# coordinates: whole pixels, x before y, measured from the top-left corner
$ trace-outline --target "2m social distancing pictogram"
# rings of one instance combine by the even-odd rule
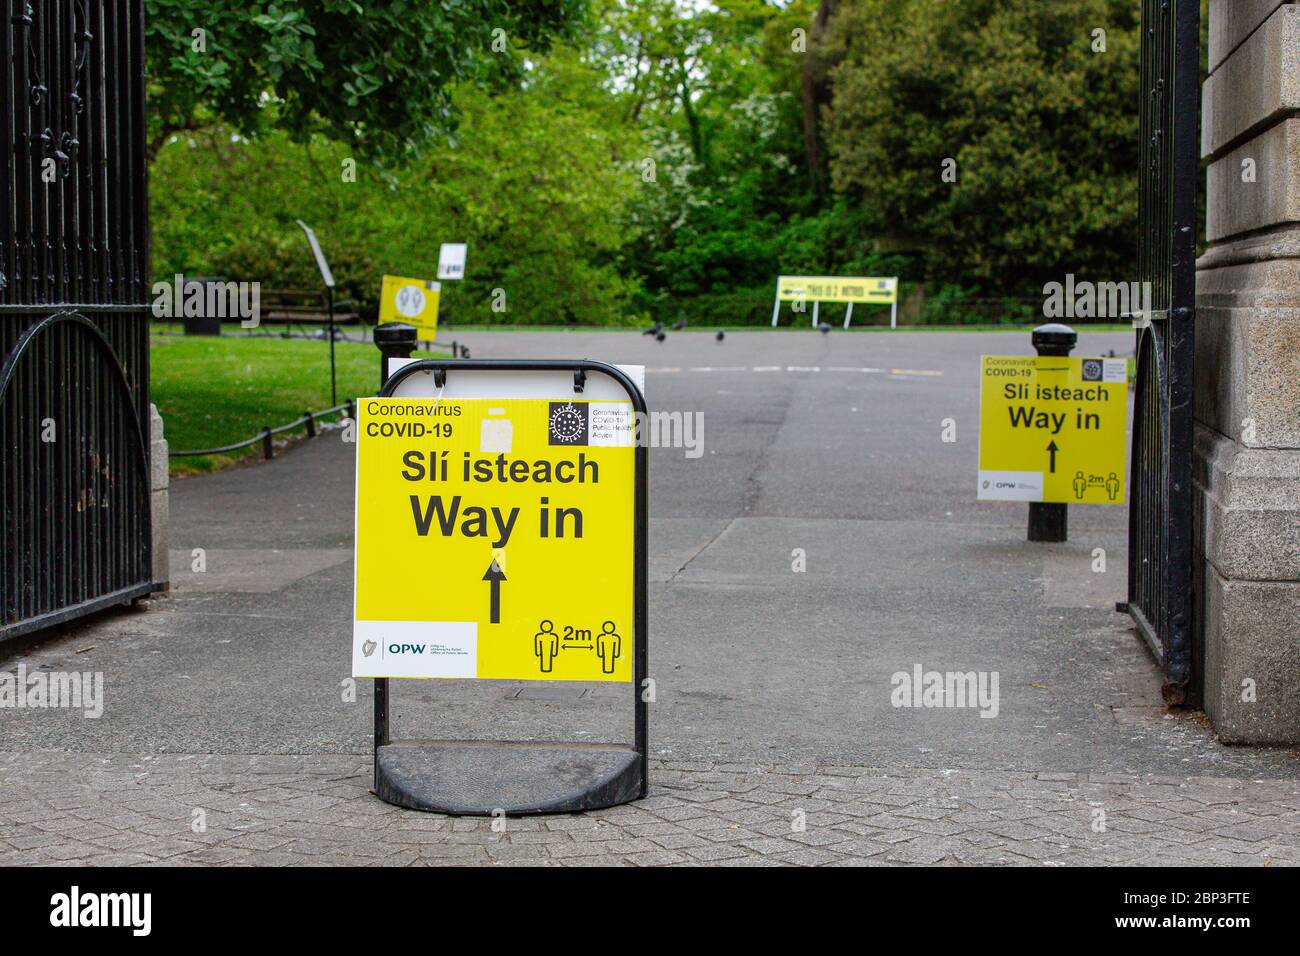
[[[1128,401],[1127,359],[1082,358],[1043,356],[983,356],[981,366],[981,402],[978,499],[1083,504],[1121,505],[1125,500]]]
[[[634,555],[635,421],[631,402],[573,400],[364,398],[358,416],[356,545],[356,598],[353,646],[353,676],[631,681]]]
[[[381,287],[379,323],[406,322],[416,327],[418,340],[423,341],[432,341],[436,339],[441,286],[440,282],[393,275],[383,275]]]

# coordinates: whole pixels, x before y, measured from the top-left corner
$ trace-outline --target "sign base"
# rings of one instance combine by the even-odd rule
[[[604,808],[629,802],[644,796],[646,785],[643,756],[634,748],[623,745],[545,742],[433,741],[411,740],[382,745],[376,749],[375,794],[385,802],[411,809],[455,815],[491,815],[496,811],[511,815],[572,812]]]

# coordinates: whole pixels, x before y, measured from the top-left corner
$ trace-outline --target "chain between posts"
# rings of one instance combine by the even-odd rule
[[[257,435],[242,441],[207,449],[169,451],[169,458],[175,458],[230,453],[262,442],[264,458],[269,459],[275,454],[271,442],[272,437],[305,425],[308,438],[317,436],[319,419],[340,412],[345,412],[344,418],[355,418],[354,401],[350,399],[345,402],[320,411],[305,411],[302,416],[289,423],[276,427],[265,426]]]

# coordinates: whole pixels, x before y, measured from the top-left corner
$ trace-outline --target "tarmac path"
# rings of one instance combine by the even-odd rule
[[[664,447],[650,451],[650,671],[657,684],[649,734],[655,767],[651,802],[577,818],[628,844],[599,851],[506,850],[484,824],[393,811],[364,792],[371,731],[368,680],[349,698],[353,448],[333,432],[283,451],[271,462],[172,483],[172,590],[143,609],[104,616],[0,662],[0,669],[102,671],[106,710],[98,720],[65,711],[0,710],[0,862],[138,856],[138,862],[335,862],[349,841],[329,829],[351,813],[383,817],[385,831],[422,830],[415,843],[387,842],[386,862],[953,862],[1291,862],[1299,842],[1295,750],[1223,747],[1201,715],[1162,707],[1158,670],[1114,602],[1126,596],[1126,507],[1071,507],[1068,544],[1026,543],[1026,505],[975,501],[980,354],[1031,354],[1027,333],[728,333],[669,333],[666,342],[625,332],[453,332],[478,357],[582,357],[645,365],[650,408],[703,414],[702,455]],[[622,686],[403,681],[392,706],[395,734],[404,737],[600,740],[630,737],[630,692]],[[998,676],[996,715],[982,708],[895,708],[891,675],[917,668]],[[196,840],[188,821],[195,806],[226,814],[251,813],[243,830],[226,820],[223,840]],[[1076,354],[1130,353],[1131,334],[1083,333]],[[1126,833],[1091,829],[1099,806],[1134,824]],[[531,822],[523,830],[574,837],[568,825]],[[809,830],[787,832],[794,811],[808,813]],[[191,572],[193,548],[205,549],[206,572]],[[940,439],[945,418],[956,422],[957,442]],[[1096,548],[1105,549],[1106,572],[1093,571]],[[791,570],[801,548],[807,571]]]

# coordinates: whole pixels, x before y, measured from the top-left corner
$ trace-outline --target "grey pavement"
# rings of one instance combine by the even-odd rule
[[[1300,864],[1300,793],[1294,781],[1245,781],[1220,778],[957,770],[890,770],[829,764],[779,768],[655,760],[653,791],[644,801],[592,813],[503,819],[457,818],[397,809],[369,795],[370,761],[355,755],[99,755],[41,752],[0,756],[0,865],[32,863],[106,865],[880,865],[1168,865],[1251,866]]]
[[[1050,546],[1025,542],[1025,505],[975,502],[979,354],[1029,354],[1027,333],[728,333],[671,333],[664,343],[626,331],[594,333],[454,332],[479,357],[584,357],[646,365],[651,409],[703,412],[704,456],[664,448],[651,451],[650,671],[658,694],[651,713],[652,798],[629,808],[521,824],[498,835],[487,824],[393,810],[365,793],[370,734],[369,681],[350,686],[352,447],[331,433],[288,450],[271,462],[172,484],[172,591],[137,610],[103,617],[0,663],[0,667],[104,672],[106,709],[99,720],[64,711],[0,710],[0,861],[86,859],[116,852],[175,862],[285,862],[346,857],[361,838],[345,819],[378,828],[390,862],[455,861],[711,862],[1294,862],[1298,752],[1223,747],[1199,715],[1162,707],[1158,671],[1114,602],[1125,597],[1126,508],[1072,507],[1070,543]],[[392,704],[395,735],[404,737],[603,740],[630,737],[631,690],[615,685],[402,681]],[[995,718],[974,709],[893,707],[891,675],[923,670],[997,672],[1000,696]],[[1130,334],[1083,334],[1077,355],[1132,351]],[[222,839],[193,839],[189,815],[208,806]],[[587,840],[585,828],[608,835],[611,852],[578,852],[560,840]],[[744,838],[714,840],[667,845],[715,825]],[[129,836],[182,845],[164,857]],[[1097,808],[1119,819],[1103,833],[1091,830]],[[945,418],[957,421],[957,443],[940,441]],[[205,549],[206,572],[190,571],[193,548]],[[792,572],[793,549],[806,552],[807,572]],[[785,787],[807,807],[771,799]],[[1093,571],[1096,549],[1105,549],[1105,573]],[[906,796],[919,816],[891,810]],[[802,809],[808,830],[790,829]]]

